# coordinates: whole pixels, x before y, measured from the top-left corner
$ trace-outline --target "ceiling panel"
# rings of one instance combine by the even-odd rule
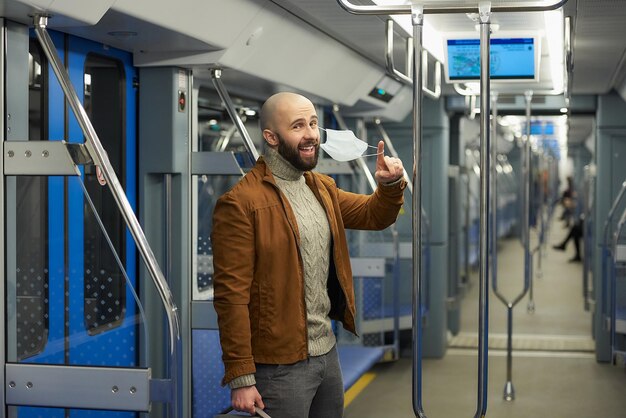
[[[565,10],[566,15],[573,16],[575,24],[573,94],[594,94],[607,92],[613,85],[615,75],[625,71],[617,68],[626,48],[626,27],[623,23],[626,17],[626,0],[570,0]],[[386,16],[353,15],[340,8],[335,0],[273,0],[278,4],[334,37],[382,67],[385,65],[384,54],[385,47],[384,22]],[[493,37],[499,33],[537,31],[543,34],[545,23],[543,13],[493,13],[492,22],[497,29]],[[474,17],[463,14],[426,14],[425,21],[440,33],[476,32]],[[511,84],[505,87],[494,84],[493,89],[521,95],[527,89],[548,90],[552,87],[547,40],[542,40],[541,82],[533,84]],[[581,143],[592,133],[593,116],[573,116],[569,124],[570,143]],[[399,57],[404,54],[401,38],[408,35],[396,25],[396,68],[404,68]],[[440,6],[455,4],[476,4],[478,1],[464,0],[435,2]],[[355,4],[373,4],[367,0],[351,0]],[[451,87],[446,87],[444,93],[455,94]],[[514,0],[493,1],[498,4],[510,3]]]

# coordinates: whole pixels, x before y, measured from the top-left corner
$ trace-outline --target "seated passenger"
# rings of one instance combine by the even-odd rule
[[[314,417],[339,418],[343,416],[343,385],[331,319],[341,320],[348,331],[355,332],[354,294],[347,242],[344,228],[381,230],[394,223],[403,202],[404,181],[402,164],[399,159],[383,156],[384,143],[379,141],[375,177],[380,187],[370,196],[346,192],[338,188],[332,178],[312,171],[317,166],[320,144],[320,134],[315,106],[306,98],[292,93],[278,93],[267,100],[261,109],[261,128],[266,147],[264,154],[237,185],[219,199],[214,210],[212,239],[214,254],[214,305],[217,312],[225,373],[222,383],[230,386],[232,408],[254,414],[257,406],[274,418],[294,417],[301,418]]]

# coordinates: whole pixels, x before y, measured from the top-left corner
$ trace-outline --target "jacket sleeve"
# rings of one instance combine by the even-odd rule
[[[254,273],[255,251],[253,222],[251,218],[231,196],[227,194],[218,200],[213,215],[213,230],[212,235],[214,274],[214,304],[218,317],[218,321],[225,373],[222,384],[226,384],[236,377],[256,372],[251,346],[251,331],[249,311],[250,291]]]
[[[406,181],[404,179],[391,185],[379,185],[371,195],[365,195],[346,192],[336,187],[337,197],[340,207],[342,219],[345,227],[351,229],[376,230],[381,230],[386,228],[395,222],[403,202]]]

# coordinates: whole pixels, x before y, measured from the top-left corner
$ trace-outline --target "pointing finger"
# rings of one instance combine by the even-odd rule
[[[380,140],[377,145],[377,168],[382,168],[384,169],[386,167],[384,155],[384,141]]]

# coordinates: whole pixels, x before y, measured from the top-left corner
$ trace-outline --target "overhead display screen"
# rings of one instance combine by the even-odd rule
[[[490,79],[495,80],[536,80],[536,52],[535,38],[491,38],[490,43]],[[447,78],[449,82],[475,80],[480,80],[480,39],[448,39],[446,51],[447,55]]]

